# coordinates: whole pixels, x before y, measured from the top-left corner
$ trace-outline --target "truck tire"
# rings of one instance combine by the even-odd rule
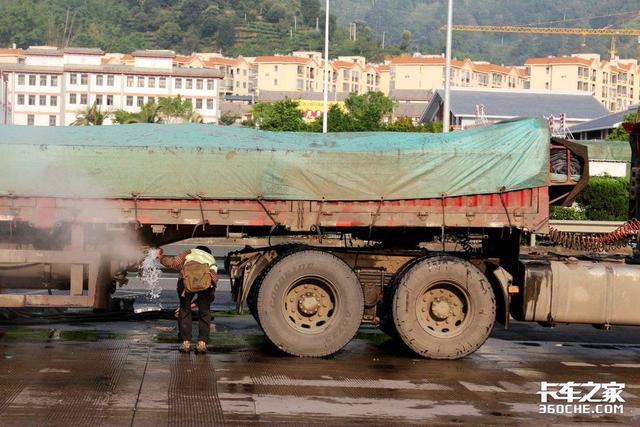
[[[473,265],[467,261],[449,256],[435,256],[417,262],[403,274],[393,289],[392,310],[394,325],[398,335],[409,348],[421,356],[434,359],[458,359],[474,352],[486,341],[494,325],[496,316],[496,306],[495,297],[490,284],[484,275]]]
[[[364,308],[364,297],[359,281],[349,266],[336,256],[326,252],[315,250],[304,250],[289,254],[278,261],[265,273],[258,292],[257,307],[258,317],[263,330],[272,343],[282,350],[292,355],[308,357],[320,357],[335,353],[348,343],[356,333],[361,322]]]
[[[379,328],[388,335],[394,339],[401,340],[394,323],[393,316],[393,296],[399,282],[407,271],[414,265],[422,259],[418,258],[413,258],[404,264],[395,274],[387,287],[385,287],[382,301],[379,303],[380,323]]]

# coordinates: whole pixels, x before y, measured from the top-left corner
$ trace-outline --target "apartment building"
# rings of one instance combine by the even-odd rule
[[[322,90],[322,75],[321,64],[315,57],[299,56],[290,55],[290,56],[275,55],[273,56],[259,56],[254,58],[252,62],[252,69],[255,71],[252,74],[252,82],[259,91],[277,91],[314,92]]]
[[[219,93],[222,98],[227,95],[246,96],[251,95],[255,89],[255,86],[251,84],[251,78],[254,76],[250,65],[245,58],[241,57],[235,58],[227,58],[220,55],[215,56],[210,56],[202,62],[204,67],[217,69],[224,73],[224,77],[220,84],[220,89]]]
[[[453,59],[451,65],[451,86],[458,87],[496,88],[526,89],[528,85],[528,77],[516,67],[507,67],[486,62],[474,62],[468,59],[461,60]],[[390,90],[433,90],[444,86],[445,74],[445,59],[441,56],[405,56],[395,58],[390,61]]]
[[[637,104],[640,100],[640,80],[638,76],[639,67],[637,61],[632,59],[616,59],[612,61],[602,61],[598,54],[578,54],[566,57],[529,58],[525,63],[529,77],[531,89],[540,89],[552,91],[577,91],[590,93],[609,110],[614,112],[625,110],[631,105]]]
[[[17,48],[0,48],[0,63],[24,63],[24,50]]]
[[[136,113],[146,102],[164,97],[180,96],[193,101],[194,109],[203,117],[204,123],[216,123],[218,119],[218,103],[219,83],[223,76],[222,72],[216,69],[175,66],[175,53],[171,51],[138,51],[130,54],[131,61],[124,56],[105,58],[101,49],[71,48],[63,50],[51,47],[33,47],[26,50],[24,63],[0,63],[0,80],[3,96],[0,100],[0,123],[28,125],[70,125],[76,118],[78,113],[95,102],[104,110],[113,111],[120,109]]]

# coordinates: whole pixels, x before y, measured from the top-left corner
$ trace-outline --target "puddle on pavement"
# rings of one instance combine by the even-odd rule
[[[113,340],[122,339],[126,337],[125,335],[107,331],[78,329],[79,330],[65,330],[42,328],[14,328],[4,331],[3,338],[6,342],[36,342],[59,341],[70,341],[93,342],[103,340]]]

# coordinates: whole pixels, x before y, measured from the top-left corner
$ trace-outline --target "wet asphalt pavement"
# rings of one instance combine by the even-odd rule
[[[170,320],[122,321],[95,323],[72,323],[31,326],[0,326],[0,426],[153,426],[240,425],[277,422],[283,425],[480,424],[522,425],[600,423],[640,424],[640,338],[634,328],[621,328],[604,333],[587,326],[568,326],[550,330],[524,323],[515,323],[510,331],[496,330],[486,344],[472,356],[460,361],[421,360],[403,351],[396,342],[372,328],[362,328],[354,340],[335,356],[318,360],[284,356],[268,344],[251,316],[217,317],[208,355],[180,355],[175,349],[175,324]],[[624,415],[563,416],[538,414],[539,381],[572,382],[625,382]]]
[[[286,356],[270,345],[251,316],[229,316],[232,307],[228,279],[220,282],[214,307],[217,316],[207,355],[184,355],[177,352],[175,321],[169,319],[97,321],[91,320],[33,325],[16,322],[0,324],[0,426],[194,426],[266,424],[291,425],[574,425],[586,423],[640,425],[640,329],[619,327],[605,333],[589,326],[575,325],[548,329],[535,324],[513,322],[509,331],[497,326],[486,344],[474,354],[460,361],[421,360],[375,328],[363,327],[348,346],[334,356],[315,360]],[[623,415],[550,415],[538,413],[540,382],[625,382]],[[168,310],[176,307],[175,275],[166,274],[161,282],[163,290],[160,300],[150,301],[134,276],[128,286],[115,293],[121,297],[136,297],[136,307],[162,306]],[[218,258],[234,247],[229,246],[216,251]],[[175,253],[183,247],[175,244],[168,252]]]

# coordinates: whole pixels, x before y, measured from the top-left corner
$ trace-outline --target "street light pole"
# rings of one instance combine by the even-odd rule
[[[328,133],[328,98],[329,76],[329,59],[328,55],[329,45],[329,0],[326,0],[325,15],[325,35],[324,58],[324,67],[323,110],[323,133]]]
[[[446,37],[445,82],[445,90],[443,112],[443,133],[448,133],[450,126],[450,97],[451,75],[451,56],[452,34],[452,24],[453,4],[453,0],[448,0],[447,30]]]

